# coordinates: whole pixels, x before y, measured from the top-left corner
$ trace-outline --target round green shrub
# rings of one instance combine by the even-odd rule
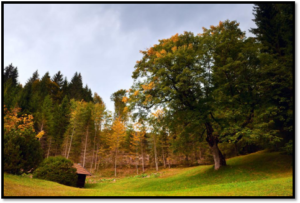
[[[65,185],[72,186],[76,186],[77,181],[78,177],[76,173],[76,169],[74,168],[73,167],[73,162],[63,157],[59,156],[55,157],[50,157],[44,160],[40,165],[34,172],[33,174],[33,178],[48,180],[60,183]]]
[[[24,131],[16,130],[12,130],[8,133],[4,133],[3,141],[4,151],[3,149],[4,157],[3,155],[4,167],[4,172],[20,175],[21,174],[30,172],[36,169],[43,159],[43,151],[41,147],[40,143],[35,137],[35,133],[29,129],[25,129]]]

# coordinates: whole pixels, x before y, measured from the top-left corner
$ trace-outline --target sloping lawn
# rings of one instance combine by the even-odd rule
[[[4,196],[293,196],[293,174],[292,157],[278,153],[272,153],[261,151],[252,154],[233,158],[227,160],[227,166],[217,171],[214,170],[212,165],[177,169],[165,169],[160,172],[160,177],[150,176],[144,178],[132,177],[127,177],[113,180],[113,178],[109,180],[101,179],[94,176],[89,179],[91,183],[87,183],[84,189],[79,189],[58,184],[53,182],[12,175],[4,174]]]

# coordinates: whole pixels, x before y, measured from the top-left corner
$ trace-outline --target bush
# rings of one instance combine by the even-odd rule
[[[26,129],[22,131],[14,129],[9,132],[4,133],[3,145],[4,147],[4,172],[20,175],[23,173],[27,173],[33,171],[40,164],[43,159],[43,152],[39,141],[35,138],[35,134],[31,129]]]
[[[35,171],[33,175],[33,178],[48,180],[60,183],[65,185],[72,186],[76,186],[77,181],[78,177],[76,173],[76,169],[74,168],[73,167],[73,162],[63,157],[59,156],[57,157],[50,157],[44,160],[41,164]]]

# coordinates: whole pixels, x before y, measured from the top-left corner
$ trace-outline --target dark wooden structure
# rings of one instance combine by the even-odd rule
[[[82,188],[84,187],[85,181],[87,175],[89,176],[93,175],[87,171],[84,167],[79,164],[74,163],[73,166],[77,171],[76,174],[77,172],[78,178],[77,183],[77,187]]]

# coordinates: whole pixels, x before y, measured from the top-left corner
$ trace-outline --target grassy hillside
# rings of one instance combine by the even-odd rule
[[[34,179],[5,174],[4,177],[4,196],[293,196],[293,180],[292,157],[278,153],[270,153],[262,151],[252,154],[233,158],[227,160],[228,166],[216,171],[214,170],[212,165],[177,169],[167,169],[161,170],[158,175],[148,174],[148,176],[143,178],[139,177],[128,177],[116,179],[101,179],[101,177],[95,176],[90,177],[84,189],[73,188],[48,181]]]

